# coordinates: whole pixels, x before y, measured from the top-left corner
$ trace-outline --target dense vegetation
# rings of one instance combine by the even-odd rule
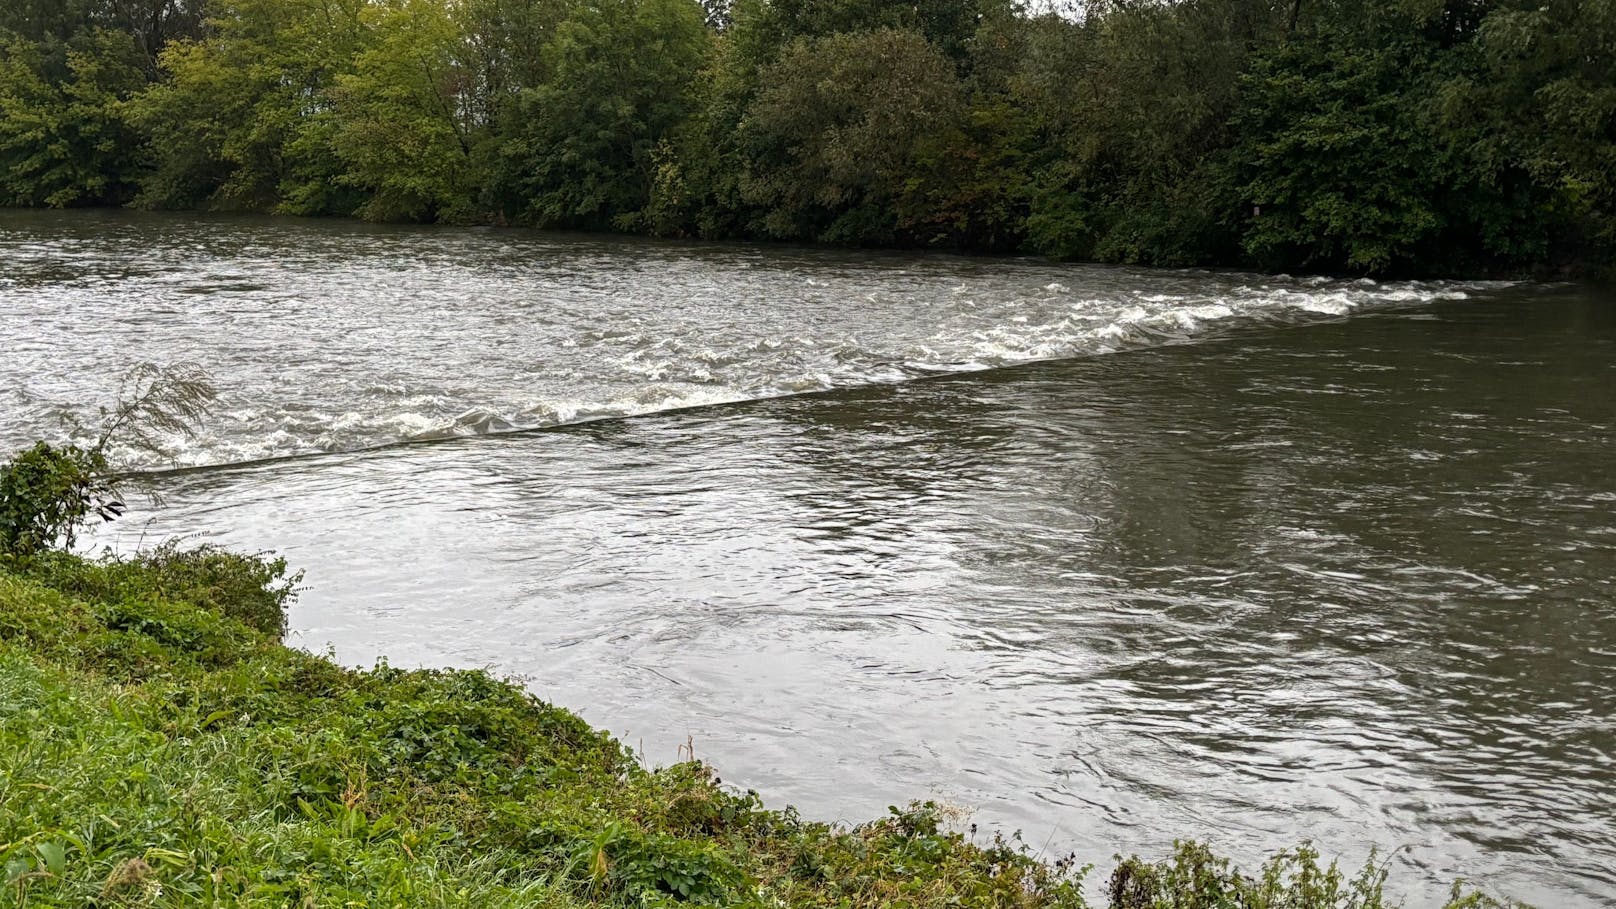
[[[511,0],[9,0],[0,6],[0,204],[254,210],[383,220],[506,223],[655,234],[953,248],[1165,265],[1217,264],[1375,274],[1561,273],[1608,269],[1616,259],[1616,0],[1096,0],[1064,15],[1031,13],[1011,0]]]
[[[951,831],[947,811],[921,804],[851,829],[809,822],[724,786],[709,767],[694,761],[650,771],[607,736],[519,688],[475,671],[350,670],[281,644],[285,606],[298,585],[282,561],[166,545],[133,558],[89,560],[60,550],[64,533],[96,515],[84,490],[117,485],[78,449],[39,445],[0,467],[0,509],[20,531],[0,538],[0,907],[262,906],[671,907],[991,907],[1001,909],[1084,906],[1071,858],[1045,864],[1012,841]],[[1246,877],[1199,845],[1185,844],[1167,861],[1125,860],[1108,878],[1107,902],[1118,909],[1381,909],[1384,868],[1373,861],[1349,878],[1306,847],[1274,857],[1255,877]],[[1456,892],[1448,909],[1498,907],[1491,899]]]

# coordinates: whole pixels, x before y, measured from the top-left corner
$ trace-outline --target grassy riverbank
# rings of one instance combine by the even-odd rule
[[[0,906],[284,905],[289,906],[864,906],[1073,907],[1085,905],[1069,860],[1047,864],[1015,844],[950,832],[939,809],[922,805],[849,830],[810,822],[725,786],[701,763],[646,770],[620,745],[571,714],[478,671],[350,670],[281,644],[285,605],[293,590],[281,564],[210,550],[186,552],[165,548],[128,561],[90,561],[55,551],[0,559]],[[1319,869],[1307,851],[1282,858],[1248,881],[1194,846],[1163,865],[1124,861],[1109,878],[1109,902],[1116,907],[1380,906],[1378,873],[1354,881]],[[1474,896],[1454,906],[1495,906]]]

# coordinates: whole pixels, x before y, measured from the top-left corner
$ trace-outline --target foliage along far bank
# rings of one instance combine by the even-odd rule
[[[1065,15],[1037,14],[1006,0],[338,0],[12,0],[0,6],[0,204],[245,210],[405,221],[520,224],[686,237],[769,239],[1011,252],[1167,266],[1210,265],[1379,274],[1567,274],[1606,271],[1616,262],[1616,0],[1097,0]]]

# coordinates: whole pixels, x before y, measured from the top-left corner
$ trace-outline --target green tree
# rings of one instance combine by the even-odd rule
[[[125,114],[125,100],[147,84],[128,35],[101,30],[82,33],[68,42],[60,74],[53,74],[45,46],[15,35],[0,45],[0,203],[27,206],[119,205],[129,200],[140,165],[139,140]]]
[[[1514,260],[1557,269],[1585,265],[1608,269],[1616,264],[1616,4],[1607,0],[1551,0],[1547,3],[1501,5],[1489,11],[1476,30],[1477,66],[1454,76],[1443,88],[1440,123],[1443,133],[1473,150],[1476,179],[1497,190],[1498,210],[1487,212],[1484,240]]]
[[[1009,16],[1015,6],[1008,0],[851,0],[750,0],[735,4],[730,11],[742,53],[754,67],[776,61],[795,41],[820,39],[839,34],[894,29],[917,31],[955,63],[965,65],[980,27]]]
[[[356,212],[371,220],[470,220],[474,193],[471,154],[477,128],[471,117],[471,78],[458,62],[462,36],[443,5],[432,0],[390,0],[365,10],[362,18],[376,38],[355,60],[353,72],[340,75],[332,92],[334,127],[330,143],[345,167],[340,181],[361,190],[368,199]]]
[[[693,82],[707,56],[711,38],[700,6],[688,0],[608,0],[579,9],[558,28],[545,53],[549,73],[541,86],[522,91],[504,135],[498,179],[504,189],[506,209],[517,219],[547,226],[599,229],[637,229],[643,225],[657,166],[657,149],[695,110]]]
[[[1246,79],[1242,109],[1235,122],[1241,135],[1233,154],[1242,197],[1253,207],[1243,238],[1244,249],[1259,263],[1274,268],[1348,269],[1375,273],[1404,263],[1447,226],[1436,192],[1443,179],[1431,133],[1418,120],[1415,101],[1399,89],[1398,79],[1411,68],[1425,68],[1420,47],[1413,40],[1374,50],[1345,47],[1325,38],[1290,44],[1258,64]]]
[[[522,90],[541,86],[548,72],[545,49],[568,14],[573,0],[465,0],[447,7],[460,33],[462,63],[471,81],[467,103],[472,118],[482,126],[500,122]]]
[[[907,244],[999,252],[1008,252],[1020,249],[1027,212],[1029,178],[1027,173],[1025,146],[1031,121],[1005,98],[986,94],[977,98],[954,125],[923,137],[916,145],[911,166],[895,206],[898,234]]]
[[[946,56],[916,31],[880,29],[795,42],[780,60],[760,73],[760,88],[741,125],[748,158],[741,189],[763,212],[757,228],[766,236],[848,243],[891,242],[899,237],[897,206],[919,155],[933,136],[961,129],[965,110],[963,91]]]
[[[60,49],[79,37],[99,31],[113,31],[124,35],[131,41],[141,68],[150,79],[158,75],[157,60],[162,49],[171,41],[200,35],[203,0],[7,0],[0,8],[0,33],[13,34],[46,48]]]
[[[723,8],[727,27],[712,38],[708,56],[692,87],[692,113],[658,146],[645,224],[648,230],[663,235],[694,235],[711,238],[748,236],[755,211],[742,192],[744,157],[739,129],[748,104],[756,93],[758,69],[754,24],[763,5],[757,0],[740,0]]]
[[[1032,22],[1022,71],[1012,83],[1016,95],[1039,122],[1043,137],[1032,152],[1034,180],[1027,230],[1031,248],[1050,255],[1160,265],[1188,265],[1229,257],[1233,240],[1221,223],[1222,206],[1217,179],[1210,166],[1216,152],[1226,144],[1240,76],[1255,49],[1279,37],[1279,14],[1266,0],[1188,0],[1180,4],[1100,3],[1088,7],[1086,16],[1076,22],[1050,16]]]
[[[1510,72],[1502,45],[1531,37],[1505,34],[1523,22],[1523,15],[1462,0],[1429,4],[1342,3],[1304,16],[1293,39],[1261,55],[1244,77],[1226,171],[1241,202],[1237,219],[1246,253],[1262,267],[1428,274],[1514,272],[1549,261],[1557,244],[1610,208],[1573,188],[1608,184],[1598,150],[1610,148],[1613,105],[1600,109],[1601,87],[1579,82],[1569,107],[1556,108],[1559,82],[1545,72]],[[1589,123],[1597,125],[1592,133],[1559,129],[1569,122]],[[1540,63],[1556,56],[1540,45],[1531,56]],[[1594,48],[1578,47],[1573,72]],[[1579,151],[1592,152],[1585,169],[1575,166]],[[1568,31],[1597,33],[1586,25]]]
[[[351,214],[360,203],[341,180],[340,163],[330,145],[329,92],[339,75],[349,71],[366,35],[359,18],[366,0],[237,0],[214,19],[206,39],[172,42],[160,56],[166,79],[142,94],[132,105],[132,116],[149,137],[154,168],[143,184],[139,202],[150,207],[177,208],[207,207],[289,211],[302,214]]]

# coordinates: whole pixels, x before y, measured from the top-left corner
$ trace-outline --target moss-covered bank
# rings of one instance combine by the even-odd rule
[[[293,591],[281,564],[210,550],[182,552],[168,547],[135,559],[97,562],[53,551],[0,561],[0,906],[809,906],[1077,907],[1085,904],[1070,862],[1044,863],[1010,841],[981,842],[948,830],[935,807],[920,805],[850,830],[809,822],[724,786],[698,762],[648,771],[609,736],[512,685],[475,671],[350,670],[281,644],[284,604]],[[1277,859],[1254,879],[1243,878],[1198,846],[1184,846],[1170,862],[1121,862],[1108,880],[1109,902],[1117,907],[1378,907],[1381,875],[1372,868],[1356,880],[1319,867],[1307,849]],[[1472,896],[1453,905],[1496,905]]]

